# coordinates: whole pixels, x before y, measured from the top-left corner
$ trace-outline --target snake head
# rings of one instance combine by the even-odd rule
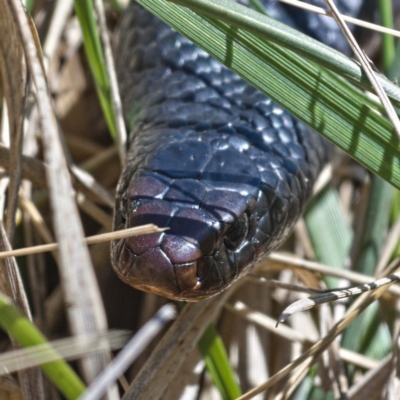
[[[123,192],[115,209],[114,229],[121,229],[150,223],[169,228],[165,232],[133,237],[116,241],[112,245],[112,260],[114,269],[122,280],[136,288],[177,300],[196,301],[217,294],[226,288],[237,278],[251,268],[260,252],[259,246],[260,240],[258,229],[261,208],[266,208],[266,200],[263,192],[259,190],[260,181],[257,170],[253,170],[247,156],[236,149],[223,148],[216,151],[207,143],[196,141],[190,145],[176,142],[163,149],[151,162],[151,170],[139,168],[124,185]],[[222,164],[228,173],[222,173],[216,169]],[[168,165],[168,171],[162,170],[160,165]]]

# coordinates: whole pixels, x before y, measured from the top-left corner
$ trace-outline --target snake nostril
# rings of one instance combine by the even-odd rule
[[[230,227],[225,234],[224,242],[227,249],[232,250],[236,250],[243,242],[247,236],[249,228],[249,220],[247,214],[243,213]]]

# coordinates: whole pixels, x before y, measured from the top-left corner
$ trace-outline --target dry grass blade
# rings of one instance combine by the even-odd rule
[[[35,158],[27,156],[22,156],[21,165],[22,163],[22,177],[44,188],[47,184],[46,179],[47,167],[44,163],[40,161]],[[0,166],[6,170],[6,171],[10,171],[11,168],[9,160],[10,149],[0,144]]]
[[[113,208],[113,198],[109,192],[96,182],[92,176],[78,167],[71,165],[71,172],[74,176],[76,178],[73,183],[77,190],[81,191],[86,196],[90,199]],[[21,161],[22,169],[22,178],[30,181],[42,187],[47,187],[46,175],[48,172],[48,166],[44,163],[37,159],[29,156],[22,155]],[[10,161],[9,162],[10,149],[4,146],[0,145],[0,166],[4,168],[7,172],[11,170]]]
[[[11,136],[18,136],[22,126],[23,104],[23,97],[25,89],[25,68],[22,63],[22,48],[12,16],[8,6],[5,1],[0,1],[0,36],[10,35],[11,44],[1,40],[0,47],[1,54],[0,61],[0,75],[8,108],[9,122]],[[14,262],[3,270],[1,285],[5,291],[18,305],[25,314],[30,317],[30,310],[24,292],[22,283],[17,266]],[[9,250],[11,247],[5,235],[2,224],[0,225],[1,237],[1,246],[3,250]],[[9,159],[13,158],[13,152],[9,152]]]
[[[308,310],[317,305],[326,303],[353,296],[395,283],[400,280],[400,272],[380,279],[370,283],[354,287],[329,291],[304,299],[299,300],[287,307],[282,313],[278,319],[277,325],[283,322],[294,313]]]
[[[383,249],[382,248],[380,259],[376,269],[376,274],[380,274],[385,268],[388,265],[391,258],[395,251],[395,249],[398,243],[398,239],[400,236],[400,217],[393,225],[388,233]]]
[[[282,267],[293,269],[299,268],[324,274],[335,277],[341,278],[359,284],[369,284],[373,278],[356,272],[344,270],[338,270],[317,262],[305,260],[299,257],[287,254],[277,253],[271,253],[266,260],[261,263],[260,268],[268,270],[275,264],[279,265]],[[388,287],[388,292],[397,296],[400,296],[400,287],[396,286]]]
[[[394,338],[393,345],[391,368],[391,373],[387,382],[385,386],[386,388],[386,394],[388,399],[396,399],[396,398],[400,392],[400,339],[399,332],[400,334],[399,326],[398,322],[396,328],[397,333]],[[399,311],[399,303],[397,301],[396,308],[397,314]]]
[[[22,145],[21,135],[24,110],[26,83],[26,65],[23,56],[23,50],[18,35],[17,31],[5,1],[0,4],[0,37],[8,37],[8,40],[2,40],[0,44],[0,78],[7,106],[9,131],[9,139],[10,145],[9,162],[11,166],[7,205],[8,215],[6,223],[6,231],[11,241],[14,233],[14,225],[15,221],[14,216],[16,210],[18,191],[21,173],[20,157]]]
[[[103,167],[112,161],[118,154],[117,150],[115,146],[111,146],[103,150],[101,148],[90,158],[80,165],[80,169],[81,168],[85,170],[90,171],[94,169]]]
[[[277,326],[280,323],[285,321],[288,317],[297,312],[309,310],[316,305],[330,302],[356,295],[387,286],[392,285],[400,280],[400,271],[372,282],[354,287],[327,291],[324,293],[318,294],[305,299],[301,299],[290,305],[282,312],[278,319]],[[399,267],[400,258],[397,258],[385,269],[389,271]]]
[[[93,202],[91,201],[85,196],[81,193],[77,193],[76,199],[79,207],[82,210],[100,224],[108,231],[112,228],[112,218],[109,214],[105,212]]]
[[[1,267],[0,284],[1,291],[10,297],[25,316],[32,321],[32,317],[27,298],[17,264],[14,258],[9,258],[0,262]],[[26,398],[41,399],[43,395],[43,383],[41,373],[39,369],[32,369],[34,370],[23,371],[19,371],[19,377],[23,392]],[[0,251],[6,251],[11,249],[7,236],[2,224],[0,223]],[[33,390],[32,397],[28,397],[31,391]],[[17,346],[14,342],[14,347],[18,347]]]
[[[105,392],[108,386],[117,380],[140,354],[146,347],[169,321],[176,317],[176,310],[174,306],[170,304],[164,306],[141,328],[107,368],[102,373],[85,392],[80,398],[80,400],[95,400],[100,399]]]
[[[310,366],[314,363],[316,357],[329,347],[329,346],[346,327],[359,315],[364,311],[366,307],[383,295],[386,290],[386,287],[381,287],[372,292],[366,293],[356,300],[353,304],[347,311],[342,319],[333,326],[325,337],[321,339],[294,361],[286,366],[273,376],[266,382],[243,395],[238,400],[250,399],[256,395],[263,392],[288,376],[291,372],[302,364],[307,360]]]
[[[73,9],[73,0],[63,0],[61,1],[56,1],[48,32],[45,41],[43,45],[43,54],[45,58],[45,65],[47,66],[58,45],[67,21],[68,16],[70,15]]]
[[[252,275],[247,275],[244,279],[249,282],[251,282],[255,284],[259,284],[267,287],[280,288],[286,289],[294,292],[307,293],[312,294],[324,292],[325,291],[321,289],[317,289],[310,287],[308,287],[297,285],[285,283],[278,280],[270,279],[266,279],[263,277],[259,277]]]
[[[119,93],[117,80],[109,37],[106,23],[104,15],[104,6],[102,0],[94,0],[94,6],[97,13],[99,26],[100,38],[101,39],[104,52],[105,63],[110,84],[110,90],[112,99],[117,137],[118,148],[121,164],[125,166],[126,154],[126,142],[127,136],[123,114],[121,100]]]
[[[99,200],[100,198],[101,203],[107,205],[112,208],[114,204],[114,199],[112,195],[104,188],[98,183],[96,181],[89,173],[83,170],[75,165],[71,164],[70,167],[71,172],[74,177],[79,184],[79,188],[85,187],[84,193],[89,193],[95,195]]]
[[[400,31],[388,28],[375,24],[371,23],[355,18],[343,15],[342,16],[343,20],[358,26],[373,30],[379,32],[391,35],[396,37],[400,37]],[[296,0],[279,0],[280,2],[295,6],[311,12],[332,17],[334,17],[330,11],[327,11],[322,8],[308,4],[302,1]]]
[[[291,342],[296,342],[301,344],[306,347],[309,347],[317,341],[317,338],[314,338],[309,335],[304,334],[290,327],[282,325],[276,330],[276,320],[264,314],[252,309],[245,304],[237,300],[234,304],[226,303],[223,307],[229,311],[260,327],[269,331],[276,335],[286,339]],[[345,349],[339,349],[338,353],[342,360],[349,363],[364,369],[371,369],[377,367],[377,361]]]
[[[382,395],[382,390],[387,380],[392,368],[392,355],[388,355],[381,361],[374,368],[369,371],[353,386],[349,390],[348,394],[348,398],[352,400],[363,400],[367,398],[380,398]]]
[[[20,370],[38,366],[42,364],[58,360],[62,357],[67,360],[73,360],[102,349],[102,345],[99,339],[108,341],[111,350],[120,349],[126,342],[128,338],[128,332],[124,331],[112,331],[105,334],[93,336],[75,337],[53,341],[45,344],[7,352],[0,355],[0,375],[10,374]],[[50,354],[47,350],[50,344],[55,351]]]
[[[153,224],[149,224],[133,228],[130,228],[114,232],[105,233],[85,238],[84,237],[82,242],[88,245],[110,241],[132,236],[136,236],[153,233],[160,232],[167,230],[167,228],[159,228]],[[48,243],[50,244],[41,245],[30,247],[26,247],[21,249],[4,251],[0,252],[0,259],[5,259],[11,257],[15,257],[52,251],[60,249],[60,243]]]
[[[19,201],[20,205],[24,212],[25,212],[30,216],[30,220],[45,243],[50,243],[54,242],[53,236],[48,228],[45,223],[44,219],[35,205],[32,201],[25,197],[21,189],[19,197]],[[57,253],[53,251],[53,256],[57,262],[59,262]]]
[[[350,45],[356,56],[361,63],[362,67],[375,90],[390,120],[399,139],[400,139],[400,123],[397,114],[386,93],[378,81],[367,57],[363,51],[362,51],[350,30],[343,19],[337,8],[332,0],[324,0],[331,11],[335,19]]]
[[[31,30],[22,3],[17,0],[9,1],[10,10],[19,32],[27,63],[37,95],[37,105],[44,149],[44,156],[48,166],[47,175],[50,191],[50,196],[53,212],[54,230],[60,244],[60,272],[62,276],[65,295],[65,301],[69,304],[68,311],[70,327],[74,334],[93,334],[107,330],[107,325],[100,295],[87,248],[83,242],[83,231],[78,212],[73,196],[73,192],[67,166],[59,138],[58,127],[48,90],[47,83]],[[92,381],[106,364],[109,357],[107,350],[101,353],[84,359],[82,365],[85,377],[88,381]],[[90,292],[86,289],[90,287]]]
[[[12,239],[14,230],[14,216],[17,203],[16,199],[21,172],[21,168],[19,160],[22,144],[21,139],[26,79],[26,67],[23,57],[23,50],[18,33],[18,29],[13,19],[11,11],[6,1],[0,1],[0,37],[8,37],[8,41],[0,40],[0,79],[3,88],[8,111],[8,119],[11,147],[8,161],[11,167],[8,203],[7,236],[2,224],[0,224],[0,247],[2,251],[11,249],[8,238]],[[9,259],[2,262],[0,284],[2,291],[8,295],[28,318],[32,319],[31,313],[18,268],[14,259]],[[38,368],[30,371],[19,371],[21,388],[25,396],[40,399],[43,395],[43,384],[41,374]]]
[[[231,295],[233,290],[237,289],[240,282],[224,293],[216,297],[196,303],[189,304],[183,309],[178,318],[170,328],[158,344],[134,381],[124,395],[123,400],[143,399],[157,399],[161,398],[166,388],[178,371],[185,358],[196,345],[198,340],[211,321],[216,317],[227,298]]]

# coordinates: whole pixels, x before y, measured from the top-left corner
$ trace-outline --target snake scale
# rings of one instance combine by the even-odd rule
[[[258,260],[267,254],[288,236],[305,207],[319,172],[329,159],[331,148],[325,140],[282,108],[133,1],[125,12],[120,25],[116,51],[116,62],[125,116],[130,129],[127,163],[122,172],[117,190],[114,217],[114,230],[150,223],[163,227],[169,227],[169,231],[114,241],[111,246],[112,267],[123,281],[137,288],[177,300],[197,301],[219,293],[251,269]],[[348,53],[347,44],[333,20],[287,6],[275,0],[263,0],[270,15],[335,48]],[[342,0],[336,2],[342,12],[356,16],[362,5],[362,0]],[[323,0],[308,1],[322,7]]]

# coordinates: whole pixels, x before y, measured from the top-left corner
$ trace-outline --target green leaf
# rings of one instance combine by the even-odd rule
[[[30,320],[21,314],[19,310],[12,304],[10,300],[0,293],[0,327],[9,333],[10,336],[23,347],[27,347],[38,345],[49,345],[42,351],[49,354],[53,358],[54,356],[62,358],[51,346],[46,339]],[[65,360],[60,360],[49,362],[41,365],[41,368],[47,376],[63,394],[68,399],[77,399],[86,389],[85,385]]]
[[[209,325],[208,327],[199,341],[198,346],[205,362],[208,370],[223,399],[229,400],[231,399],[235,399],[241,395],[240,389],[236,381],[235,376],[230,365],[228,356],[221,338],[213,325]]]
[[[340,200],[337,191],[328,186],[321,191],[312,201],[308,207],[304,217],[309,234],[313,247],[316,259],[323,264],[328,265],[334,268],[343,269],[352,243],[353,235],[351,228],[347,222],[340,204]],[[332,289],[338,286],[338,278],[328,277],[325,280],[329,289]]]
[[[266,16],[266,11],[259,0],[252,0],[253,7],[259,12],[253,10],[235,3],[231,0],[170,0],[171,2],[183,5],[188,7],[201,15],[207,16],[213,19],[223,21],[227,23],[232,27],[241,28],[246,31],[252,33],[258,37],[272,42],[286,49],[291,50],[308,60],[316,62],[318,65],[323,66],[332,71],[347,79],[351,82],[370,91],[371,85],[368,78],[358,62],[347,57],[341,53],[273,19]],[[400,106],[400,89],[381,74],[375,73],[376,77],[388,95],[396,105]]]
[[[399,142],[389,121],[380,114],[382,107],[367,98],[368,97],[336,75],[271,42],[265,42],[252,34],[207,17],[202,17],[189,10],[163,0],[139,0],[140,3],[240,75],[249,82],[352,156],[361,163],[396,187],[400,188],[400,177]]]
[[[95,84],[97,94],[109,129],[112,137],[116,139],[116,129],[109,82],[104,60],[104,56],[102,50],[94,12],[93,5],[91,0],[74,0],[75,11],[79,20],[82,31],[85,51]]]

